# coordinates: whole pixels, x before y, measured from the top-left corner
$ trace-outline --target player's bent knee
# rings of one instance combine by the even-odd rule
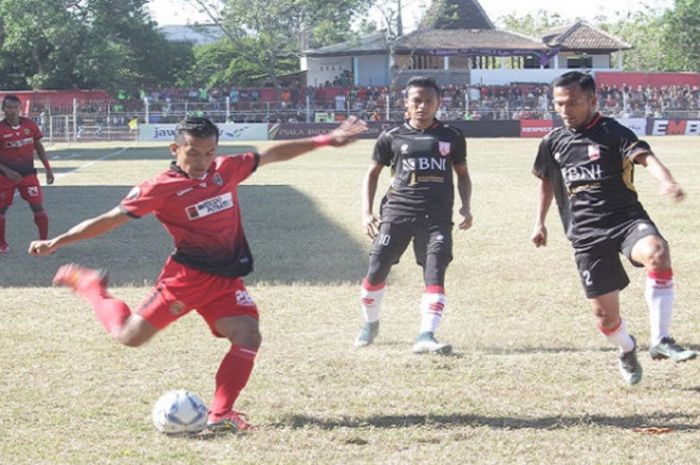
[[[649,267],[653,269],[666,269],[670,267],[670,255],[667,245],[662,241],[656,241],[644,250],[644,263]]]

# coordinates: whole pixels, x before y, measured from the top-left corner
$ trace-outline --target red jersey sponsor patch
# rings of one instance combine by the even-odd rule
[[[20,174],[28,174],[32,172],[34,167],[33,161],[35,152],[34,143],[43,137],[40,129],[33,121],[27,118],[20,117],[19,125],[14,127],[5,120],[0,121],[0,162],[20,172]]]

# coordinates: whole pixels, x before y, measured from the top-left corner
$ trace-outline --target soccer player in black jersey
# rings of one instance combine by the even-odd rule
[[[567,237],[572,243],[581,281],[597,320],[598,327],[607,340],[621,348],[620,371],[627,384],[637,384],[642,378],[642,369],[636,357],[636,341],[628,332],[620,315],[619,292],[630,283],[619,257],[620,252],[635,266],[645,268],[647,273],[645,295],[649,309],[651,330],[650,353],[653,359],[668,358],[678,362],[695,358],[696,353],[675,343],[670,334],[670,327],[674,293],[670,255],[667,243],[638,200],[633,183],[634,164],[642,165],[661,185],[661,192],[675,201],[682,201],[684,193],[669,171],[656,157],[647,143],[638,139],[632,131],[612,119],[601,116],[596,110],[595,80],[589,74],[573,71],[562,75],[554,82],[553,97],[556,110],[566,126],[552,130],[542,141],[532,170],[539,179],[539,200],[532,240],[537,247],[548,244],[545,220],[551,201],[555,197]]]
[[[419,334],[413,347],[413,353],[450,353],[451,345],[438,343],[434,335],[442,316],[446,304],[444,282],[446,269],[452,258],[452,211],[454,200],[453,170],[457,177],[457,186],[461,204],[459,212],[462,217],[459,228],[465,230],[471,228],[472,216],[470,209],[471,183],[466,161],[466,141],[461,131],[434,119],[440,103],[440,89],[432,78],[414,77],[407,83],[404,100],[407,117],[406,123],[382,133],[376,142],[372,162],[363,182],[363,219],[367,234],[374,239],[370,254],[369,270],[362,284],[361,301],[365,324],[355,342],[356,347],[367,346],[373,342],[378,332],[380,308],[386,291],[386,279],[393,264],[397,262],[412,240],[416,261],[423,269],[425,288],[420,305],[421,321]],[[373,213],[373,206],[379,175],[385,166],[391,167],[393,178],[390,188],[382,200],[379,220]]]

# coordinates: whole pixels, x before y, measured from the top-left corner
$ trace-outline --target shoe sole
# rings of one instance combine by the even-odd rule
[[[677,363],[681,363],[695,359],[697,356],[697,352],[689,356],[681,358],[674,358],[665,354],[658,352],[650,352],[650,356],[652,360],[659,361],[668,359],[672,360]]]
[[[427,350],[429,349],[421,350],[413,350],[412,352],[417,355],[425,354],[429,354],[448,355],[453,352],[452,351],[452,346],[448,344],[436,350]]]

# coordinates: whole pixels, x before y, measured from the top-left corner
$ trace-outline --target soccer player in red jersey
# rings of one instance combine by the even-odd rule
[[[207,118],[195,117],[182,120],[176,130],[176,140],[169,146],[174,159],[167,171],[133,188],[118,206],[103,214],[80,223],[53,239],[32,242],[28,252],[34,255],[47,255],[66,245],[98,236],[152,212],[174,239],[176,250],[168,259],[152,291],[134,313],[125,303],[108,294],[105,273],[71,264],[61,266],[54,279],[54,284],[69,287],[91,304],[99,321],[118,342],[128,346],[140,346],[169,324],[194,309],[204,318],[215,336],[228,338],[233,345],[222,361],[215,378],[216,387],[208,421],[209,429],[241,431],[251,427],[232,406],[248,381],[261,340],[258,322],[258,311],[241,278],[252,270],[253,260],[242,225],[237,186],[258,168],[269,163],[289,160],[324,145],[341,147],[355,140],[367,127],[363,121],[351,118],[327,135],[282,142],[261,152],[216,157],[219,129]]]
[[[40,239],[48,239],[48,217],[43,207],[43,199],[42,192],[34,164],[34,151],[38,155],[45,169],[47,184],[52,184],[54,180],[53,173],[41,141],[43,135],[37,125],[29,119],[20,116],[20,100],[14,95],[6,95],[2,102],[2,107],[5,117],[0,123],[0,253],[6,253],[9,249],[5,235],[5,214],[13,202],[15,190],[18,189],[23,199],[28,202],[34,214],[34,220],[37,226]]]

